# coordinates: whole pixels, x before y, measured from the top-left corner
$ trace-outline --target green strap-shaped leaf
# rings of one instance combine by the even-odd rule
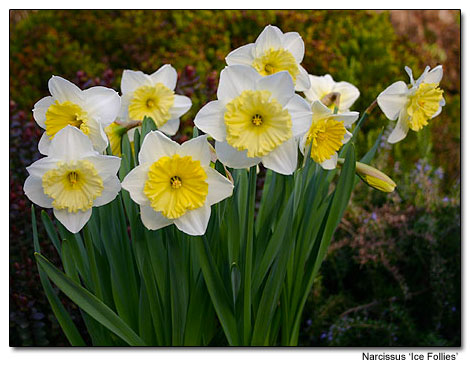
[[[131,346],[144,346],[146,345],[142,339],[119,317],[107,306],[90,292],[79,285],[59,270],[42,255],[36,252],[35,255],[37,262],[48,276],[59,288],[64,294],[70,298],[73,302],[97,321],[121,338]]]

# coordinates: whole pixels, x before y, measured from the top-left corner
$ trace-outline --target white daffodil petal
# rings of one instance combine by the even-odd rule
[[[41,137],[38,144],[38,148],[39,152],[43,155],[48,155],[49,153],[49,149],[51,141],[48,135],[44,132]]]
[[[40,159],[36,161],[26,168],[26,169],[30,175],[36,178],[41,179],[46,172],[52,169],[53,169],[57,168],[57,164],[60,160],[54,157],[46,157]]]
[[[219,84],[217,92],[217,98],[225,104],[229,102],[241,94],[245,90],[255,90],[256,81],[262,77],[254,68],[244,65],[233,65],[225,68],[221,71]]]
[[[41,128],[46,129],[45,120],[46,122],[46,113],[49,107],[53,104],[54,104],[54,99],[52,96],[48,96],[41,99],[37,102],[35,104],[32,113],[33,111],[33,116],[35,120]]]
[[[253,51],[254,53],[254,43],[251,43],[240,47],[230,52],[225,58],[227,65],[246,65],[251,66],[254,58]]]
[[[309,79],[311,85],[309,89],[304,91],[305,96],[308,100],[312,102],[320,99],[325,95],[329,93],[333,90],[334,86],[334,82],[330,75],[320,76],[309,75]]]
[[[352,138],[353,134],[350,132],[346,130],[346,132],[342,141],[343,145],[347,143]]]
[[[208,134],[218,141],[223,141],[226,136],[226,130],[224,120],[225,107],[223,103],[216,100],[208,103],[201,108],[197,114],[194,120],[194,124],[202,131]]]
[[[171,107],[169,111],[171,116],[170,118],[173,119],[178,118],[185,114],[187,112],[188,112],[192,105],[191,99],[186,96],[180,95],[174,95],[174,103],[172,107]]]
[[[338,156],[339,155],[335,152],[331,158],[324,161],[325,162],[320,163],[323,169],[327,170],[331,170],[335,169],[337,165]]]
[[[295,89],[296,91],[305,92],[305,91],[310,89],[311,88],[311,84],[309,76],[306,70],[300,65],[298,65],[299,74],[297,75],[296,80]]]
[[[443,74],[443,70],[442,65],[438,65],[440,66],[437,66],[428,73],[426,75],[423,79],[423,82],[426,83],[440,83],[441,79],[442,81]]]
[[[91,162],[94,166],[103,180],[105,180],[111,177],[115,177],[120,169],[121,160],[119,157],[107,155],[101,155],[97,154],[90,156],[85,157],[85,159]]]
[[[216,141],[215,146],[217,157],[223,164],[229,167],[237,169],[244,168],[248,168],[252,166],[256,165],[261,162],[260,158],[248,158],[246,150],[240,151],[234,148],[224,141],[222,142]]]
[[[92,213],[92,208],[84,212],[80,210],[75,213],[69,213],[67,209],[60,210],[54,209],[53,211],[55,216],[65,227],[68,230],[72,233],[77,233],[83,228],[90,218]]]
[[[132,93],[138,88],[145,85],[152,85],[151,80],[149,76],[145,75],[142,71],[124,70],[121,81],[121,91],[123,95]]]
[[[121,98],[121,105],[119,113],[117,119],[119,122],[124,123],[130,122],[129,114],[128,109],[132,98],[132,94],[123,94]]]
[[[88,155],[94,155],[95,151],[91,141],[84,133],[74,126],[68,125],[58,132],[57,133],[51,142],[49,148],[49,156],[51,156],[65,161],[76,160]]]
[[[278,102],[284,107],[294,95],[294,85],[291,75],[286,71],[282,71],[271,75],[263,77],[257,80],[256,85],[256,90],[269,90],[271,93],[271,98],[275,99]]]
[[[403,111],[400,115],[400,116],[393,131],[392,132],[389,136],[387,141],[391,144],[397,143],[405,138],[409,130],[409,127],[406,121],[406,111]]]
[[[280,174],[287,175],[293,174],[293,173],[297,167],[298,151],[298,147],[295,139],[292,138],[287,141],[275,149],[270,153],[262,158],[262,162],[265,167],[270,169]]]
[[[81,106],[83,101],[82,92],[79,87],[65,79],[61,77],[57,76],[52,76],[49,80],[48,84],[49,90],[53,98],[61,103],[68,101],[77,104]]]
[[[133,201],[134,201],[140,205],[146,206],[150,205],[149,199],[147,197],[144,193],[144,187],[146,182],[148,178],[148,172],[149,168],[153,163],[150,162],[139,165],[133,169],[126,175],[121,184],[122,188],[128,191]]]
[[[52,208],[53,199],[46,195],[44,193],[42,185],[42,179],[38,178],[34,176],[28,176],[25,182],[23,187],[23,191],[30,201],[41,207],[48,208]]]
[[[303,98],[296,94],[295,94],[286,105],[292,120],[292,132],[294,137],[301,136],[307,132],[312,122],[312,112],[309,104]]]
[[[89,130],[88,137],[92,143],[93,147],[97,152],[101,153],[107,148],[108,144],[108,139],[104,131],[103,127],[98,121],[94,119],[90,119],[87,123]]]
[[[388,87],[382,92],[381,92],[377,98],[377,102],[379,106],[388,119],[395,120],[398,116],[400,112],[405,106],[408,100],[408,89],[406,84],[402,81],[398,81]]]
[[[83,93],[85,100],[85,107],[89,115],[91,115],[95,118],[105,127],[115,121],[120,110],[121,102],[119,95],[112,89],[100,86],[96,86],[83,91]]]
[[[206,197],[206,204],[210,206],[223,200],[228,197],[232,195],[234,187],[230,180],[226,178],[221,174],[214,169],[206,166],[205,171],[207,175],[207,182],[209,186],[208,193]]]
[[[425,78],[428,74],[430,69],[430,66],[426,66],[425,70],[423,72],[420,77],[416,80],[415,84],[416,86],[420,84]]]
[[[326,107],[321,101],[317,100],[312,103],[312,108],[311,106],[313,117],[313,119],[316,120],[322,119],[330,116],[333,114],[330,108]]]
[[[111,176],[106,179],[103,179],[103,186],[104,188],[100,196],[94,200],[93,205],[97,207],[104,205],[112,201],[118,194],[121,189],[121,185],[119,179],[115,176]]]
[[[177,80],[177,73],[175,69],[169,64],[165,64],[152,74],[150,76],[151,79],[153,84],[161,83],[171,90],[174,90],[176,86]]]
[[[140,213],[142,222],[147,229],[152,230],[157,230],[170,225],[174,222],[165,217],[161,212],[157,212],[149,206],[140,206]]]
[[[202,166],[209,166],[211,159],[210,149],[209,144],[207,140],[207,135],[202,135],[195,138],[189,140],[185,142],[179,147],[178,154],[181,156],[191,156],[195,160],[199,160]]]
[[[267,25],[258,37],[255,42],[255,57],[259,57],[263,55],[267,51],[272,48],[273,49],[278,49],[282,48],[282,39],[283,33],[277,26]]]
[[[343,122],[345,127],[348,128],[355,122],[356,122],[359,117],[359,112],[345,112],[340,114],[332,115],[333,120],[341,121]]]
[[[160,131],[153,131],[148,133],[144,139],[141,149],[139,153],[139,163],[142,164],[148,162],[154,162],[158,160],[164,156],[173,156],[177,152],[179,145],[166,136]]]
[[[158,130],[164,133],[169,136],[172,136],[176,134],[178,130],[180,125],[180,121],[179,118],[174,118],[176,119],[171,119],[167,121],[164,125],[158,128]]]
[[[283,35],[282,40],[282,47],[287,50],[292,54],[295,59],[297,63],[301,63],[304,57],[305,49],[304,43],[299,33],[295,32],[288,32]]]
[[[334,88],[334,92],[340,93],[339,108],[340,112],[347,111],[358,98],[360,95],[360,91],[353,85],[347,82],[337,82]]]
[[[180,217],[174,220],[174,222],[178,229],[184,232],[189,235],[197,236],[205,234],[210,217],[211,211],[210,205],[205,205],[200,208],[188,211]]]
[[[408,75],[410,79],[410,83],[413,87],[415,85],[415,81],[413,77],[413,73],[410,67],[406,66],[405,65],[405,70]]]

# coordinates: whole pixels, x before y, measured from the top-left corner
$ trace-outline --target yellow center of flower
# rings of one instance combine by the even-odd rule
[[[158,127],[163,126],[170,118],[170,109],[174,103],[174,92],[161,83],[158,83],[153,86],[143,86],[135,90],[128,109],[129,113],[129,117],[133,120],[143,120],[145,116],[152,118]]]
[[[406,110],[409,117],[408,123],[410,128],[415,131],[418,131],[428,124],[428,120],[439,110],[439,102],[442,100],[443,90],[439,88],[437,83],[421,83],[413,96],[411,96]]]
[[[273,74],[282,71],[288,71],[295,83],[296,78],[299,73],[299,71],[297,63],[291,52],[284,49],[273,49],[271,48],[263,54],[261,57],[257,58],[253,61],[252,65],[261,75],[265,76]]]
[[[86,211],[92,207],[94,200],[102,194],[103,188],[103,182],[96,169],[91,162],[84,160],[70,162],[59,162],[56,169],[49,170],[43,175],[42,182],[43,191],[48,196],[53,199],[52,206],[58,210],[66,209],[73,214],[79,210]]]
[[[224,118],[227,134],[226,140],[230,145],[239,150],[247,150],[247,157],[259,157],[264,156],[292,137],[292,124],[291,117],[287,110],[283,108],[281,104],[271,97],[271,93],[265,90],[261,91],[256,91],[246,90],[226,105],[226,110]]]
[[[161,158],[150,166],[148,174],[148,178],[144,186],[144,193],[150,201],[150,205],[155,211],[160,212],[166,217],[170,219],[175,219],[185,214],[187,210],[192,210],[203,206],[208,192],[207,174],[202,167],[199,161],[193,159],[189,156],[180,157],[176,154],[171,157],[166,156]]]
[[[346,130],[342,121],[337,121],[332,118],[327,118],[314,122],[311,126],[307,134],[306,145],[306,151],[311,142],[311,156],[314,161],[318,163],[322,163],[332,157],[335,152],[339,151],[339,150],[343,144],[343,140],[346,133]]]
[[[46,133],[50,138],[52,140],[57,132],[68,125],[74,126],[78,128],[87,135],[89,134],[90,130],[87,124],[88,118],[87,113],[78,105],[68,101],[61,103],[57,101],[46,110],[46,119],[45,123],[46,127]]]

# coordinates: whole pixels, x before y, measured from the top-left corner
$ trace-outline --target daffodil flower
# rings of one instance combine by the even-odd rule
[[[338,152],[343,145],[349,141],[352,135],[347,129],[358,119],[359,112],[347,112],[336,114],[329,108],[324,105],[319,101],[314,101],[312,105],[313,116],[309,130],[300,141],[300,150],[305,155],[308,151],[308,147],[311,146],[310,155],[313,160],[321,165],[324,169],[329,170],[335,169],[338,161]]]
[[[43,98],[34,105],[33,114],[35,120],[41,128],[45,129],[45,133],[42,136],[39,142],[38,148],[41,154],[48,155],[48,151],[51,143],[57,133],[70,124],[80,129],[91,141],[95,150],[102,153],[106,148],[109,142],[103,129],[115,120],[120,110],[120,97],[114,90],[100,86],[92,87],[86,90],[82,90],[72,83],[58,76],[52,76],[48,83],[49,90],[52,95]]]
[[[410,67],[404,67],[410,78],[410,88],[405,82],[401,81],[395,82],[383,91],[377,98],[377,103],[388,119],[393,120],[398,119],[396,126],[388,138],[389,143],[396,143],[404,139],[410,129],[417,132],[429,123],[429,120],[440,114],[445,102],[443,95],[443,90],[438,87],[443,75],[443,67],[439,65],[430,71],[430,66],[426,67],[422,75],[415,82]]]
[[[75,233],[79,232],[90,218],[93,206],[102,206],[113,200],[120,190],[120,182],[116,175],[120,165],[120,157],[102,155],[95,151],[89,138],[75,126],[66,126],[57,132],[48,149],[49,155],[37,161],[27,168],[29,175],[24,184],[24,192],[31,201],[44,208],[53,208],[54,215],[70,232]]]
[[[141,219],[145,227],[152,231],[175,223],[178,229],[190,235],[203,235],[207,227],[211,212],[212,205],[232,195],[233,184],[214,169],[210,167],[211,155],[206,135],[199,136],[180,145],[158,131],[153,131],[146,135],[139,154],[139,165],[130,172],[123,180],[122,187],[128,191],[131,197],[140,207]]]
[[[178,119],[191,108],[192,103],[189,97],[175,94],[174,90],[177,82],[177,72],[171,65],[166,64],[149,76],[141,71],[124,70],[121,82],[122,102],[121,110],[119,119],[125,123],[132,121],[142,121],[145,116],[152,118],[159,130],[169,135],[173,135],[178,131],[180,120]]]
[[[295,93],[292,79],[288,72],[284,71],[268,76],[263,77],[251,67],[242,65],[227,66],[221,73],[217,94],[218,100],[209,102],[196,115],[194,122],[199,129],[211,135],[216,141],[215,146],[218,159],[224,164],[233,168],[248,168],[262,162],[265,167],[284,175],[292,174],[297,167],[298,147],[298,138],[307,131],[311,123],[312,113],[308,104],[305,100]]]
[[[335,105],[340,113],[347,112],[352,105],[358,98],[360,94],[359,90],[352,84],[344,81],[337,82],[328,74],[321,76],[309,75],[311,86],[308,90],[304,91],[306,99],[310,102],[321,101],[326,105],[324,98],[326,98],[330,95],[332,96],[331,101],[327,106],[334,110]]]
[[[282,71],[287,71],[293,79],[297,91],[304,91],[310,89],[310,82],[307,71],[300,65],[303,59],[305,51],[304,47],[304,43],[300,35],[296,32],[283,33],[277,26],[267,25],[255,42],[239,47],[228,54],[226,58],[227,65],[247,65],[253,67],[260,75],[265,76],[273,74]]]

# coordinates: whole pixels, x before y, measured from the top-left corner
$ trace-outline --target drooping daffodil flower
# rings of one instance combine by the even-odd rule
[[[122,187],[128,191],[131,197],[140,207],[141,220],[145,227],[152,231],[175,223],[178,229],[190,235],[204,235],[210,218],[212,205],[232,195],[234,185],[227,179],[210,166],[211,156],[209,144],[205,135],[194,138],[180,145],[158,131],[147,133],[138,156],[139,164],[123,180]]]
[[[118,119],[125,124],[143,120],[146,116],[152,118],[159,130],[171,136],[175,134],[178,130],[180,122],[180,117],[190,109],[192,104],[190,98],[182,95],[178,95],[174,92],[177,81],[177,72],[171,65],[166,64],[150,75],[145,74],[141,71],[124,70],[121,82],[122,102],[121,111]],[[129,137],[133,138],[133,132]]]
[[[227,66],[221,73],[217,94],[218,100],[209,102],[196,115],[194,122],[198,128],[212,136],[216,141],[215,146],[218,159],[227,166],[234,168],[248,168],[262,162],[265,167],[281,174],[288,175],[293,173],[297,166],[298,150],[298,138],[308,130],[312,117],[312,113],[308,104],[304,99],[295,93],[293,81],[288,72],[284,71],[268,76],[263,77],[251,67],[242,65]]]
[[[46,129],[39,142],[38,148],[41,154],[48,155],[48,151],[52,141],[60,130],[69,125],[79,128],[91,141],[95,150],[102,153],[106,148],[109,142],[103,129],[114,121],[119,113],[121,100],[118,93],[111,89],[100,86],[92,87],[86,90],[82,90],[74,84],[59,76],[52,76],[48,83],[49,90],[52,95],[43,98],[34,105],[33,114],[35,120],[41,128]]]
[[[255,42],[239,47],[228,54],[226,58],[227,65],[247,65],[253,67],[260,75],[265,76],[273,74],[280,71],[288,71],[294,81],[296,91],[304,91],[310,89],[310,82],[307,71],[299,64],[302,62],[305,52],[304,43],[300,35],[296,32],[283,33],[277,26],[267,25]]]
[[[415,81],[413,77],[412,70],[408,67],[404,67],[410,78],[410,88],[405,82],[401,81],[395,82],[384,90],[377,98],[377,103],[388,119],[393,120],[398,120],[394,129],[388,138],[389,143],[396,143],[404,139],[410,129],[417,132],[429,123],[429,120],[439,115],[445,103],[443,95],[443,90],[438,87],[443,75],[443,67],[439,65],[430,71],[430,66],[426,67],[422,75]]]
[[[53,208],[54,215],[71,233],[78,233],[88,221],[92,213],[92,207],[105,205],[114,199],[121,188],[117,173],[119,169],[121,159],[117,157],[102,155],[95,151],[90,140],[81,130],[73,126],[66,126],[57,132],[48,149],[48,156],[37,161],[27,168],[29,175],[24,184],[24,191],[27,197],[34,203],[45,208]]]
[[[319,101],[314,101],[312,105],[313,116],[309,130],[300,140],[300,150],[305,155],[308,151],[310,146],[310,155],[313,160],[327,170],[336,169],[338,157],[338,152],[343,145],[349,141],[352,135],[347,129],[359,118],[359,112],[347,112],[334,114],[332,110],[324,105]]]
[[[339,113],[347,112],[360,95],[360,93],[357,87],[347,81],[335,82],[331,75],[327,74],[323,76],[319,76],[309,75],[311,86],[308,90],[304,91],[304,94],[307,100],[312,103],[318,100],[322,102],[333,110],[336,105]],[[328,104],[324,99],[329,97]]]

